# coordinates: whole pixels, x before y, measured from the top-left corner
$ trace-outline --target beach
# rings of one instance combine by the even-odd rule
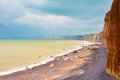
[[[106,63],[106,59],[107,55],[105,46],[101,43],[97,44],[96,42],[96,44],[92,44],[87,46],[83,46],[83,48],[75,50],[73,50],[73,51],[63,55],[55,57],[52,61],[48,62],[45,64],[41,65],[31,68],[26,67],[26,69],[25,70],[16,72],[8,75],[0,76],[0,80],[117,80],[107,75],[105,71]]]

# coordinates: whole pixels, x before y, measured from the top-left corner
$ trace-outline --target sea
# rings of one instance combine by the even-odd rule
[[[31,65],[40,63],[40,62],[53,57],[60,54],[64,54],[74,49],[81,48],[82,45],[88,45],[88,43],[84,41],[78,40],[0,40],[0,73],[8,71],[12,71],[13,69],[13,71],[19,69],[23,67],[29,66]]]

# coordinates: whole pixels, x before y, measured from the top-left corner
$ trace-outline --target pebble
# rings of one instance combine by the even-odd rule
[[[54,65],[52,62],[49,66],[49,67],[53,67]]]
[[[75,57],[76,58],[78,58],[77,54]]]
[[[56,60],[58,61],[62,58],[57,57]]]
[[[74,53],[77,53],[77,51],[74,51]]]
[[[69,60],[69,57],[64,57],[63,60],[65,61]]]

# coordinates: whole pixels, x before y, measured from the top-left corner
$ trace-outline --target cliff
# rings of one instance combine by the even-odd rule
[[[91,41],[102,41],[103,39],[103,32],[101,32],[97,34],[88,34],[84,35],[84,40]]]
[[[110,22],[110,12],[108,12],[105,17],[104,22],[103,37],[103,41],[102,42],[106,45],[107,45],[106,38],[107,38],[108,30],[107,29],[109,28]]]
[[[114,0],[111,8],[110,12],[108,12],[105,19],[104,34],[104,39],[107,49],[108,55],[107,59],[107,63],[106,70],[108,74],[115,77],[119,80],[120,80],[120,47],[119,49],[120,45],[120,40],[119,42],[120,38],[120,0]]]
[[[113,0],[113,3],[111,9],[106,15],[105,19],[103,20],[105,21],[104,24],[104,28],[102,33],[96,34],[89,34],[84,36],[85,41],[86,40],[95,41],[102,41],[106,46],[108,54],[107,59],[107,61],[106,70],[108,74],[115,77],[119,80],[120,80],[120,0]]]

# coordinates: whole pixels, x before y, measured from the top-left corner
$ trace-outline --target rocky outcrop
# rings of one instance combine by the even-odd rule
[[[120,0],[114,0],[113,3],[112,7],[111,8],[110,12],[107,13],[105,20],[104,31],[103,36],[104,34],[103,39],[105,44],[106,44],[108,55],[107,59],[107,63],[106,70],[108,74],[115,77],[119,80],[120,80]]]

